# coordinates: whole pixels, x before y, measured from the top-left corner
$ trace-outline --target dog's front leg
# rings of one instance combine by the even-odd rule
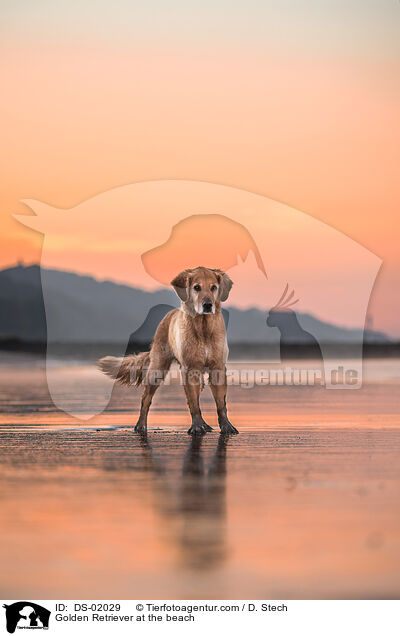
[[[203,435],[207,432],[213,429],[206,423],[202,417],[199,402],[202,380],[202,373],[193,369],[185,369],[183,372],[183,380],[186,397],[192,420],[192,425],[188,431],[188,435]]]
[[[214,397],[217,409],[219,426],[222,434],[227,435],[233,435],[238,434],[238,431],[230,422],[227,415],[226,398],[227,389],[226,368],[221,369],[214,369],[210,372],[209,379],[210,387]]]

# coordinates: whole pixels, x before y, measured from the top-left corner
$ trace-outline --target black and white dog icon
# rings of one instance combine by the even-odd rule
[[[8,632],[12,634],[14,633],[17,627],[41,629],[47,629],[49,624],[49,619],[51,612],[45,608],[35,603],[28,601],[20,601],[9,605],[4,604],[3,606],[6,611],[6,627]]]

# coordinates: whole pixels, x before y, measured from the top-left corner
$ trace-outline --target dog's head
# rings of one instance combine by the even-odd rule
[[[199,314],[213,314],[220,309],[220,303],[226,301],[229,295],[233,283],[227,274],[220,270],[201,267],[196,267],[198,268],[185,270],[176,276],[171,283],[180,299],[184,302],[190,311]]]

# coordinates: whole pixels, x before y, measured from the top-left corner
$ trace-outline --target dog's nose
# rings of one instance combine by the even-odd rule
[[[212,302],[208,301],[204,301],[203,304],[203,313],[211,313],[212,311]]]

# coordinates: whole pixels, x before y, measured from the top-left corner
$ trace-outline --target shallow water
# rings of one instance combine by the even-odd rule
[[[282,598],[398,598],[400,590],[400,463],[399,360],[368,361],[365,384],[361,390],[330,391],[319,387],[261,386],[251,389],[229,387],[230,418],[241,434],[228,440],[219,436],[211,397],[207,387],[202,395],[205,417],[216,430],[201,440],[191,440],[186,434],[189,418],[181,386],[165,386],[158,391],[151,413],[147,438],[140,437],[130,429],[136,418],[139,392],[122,387],[115,388],[108,410],[84,423],[55,409],[48,393],[42,364],[15,357],[0,369],[0,439],[1,557],[0,593],[3,598]],[[98,389],[93,368],[58,364],[60,382],[65,381],[66,399],[83,413]],[[86,382],[83,390],[82,377],[92,380],[89,396]]]

